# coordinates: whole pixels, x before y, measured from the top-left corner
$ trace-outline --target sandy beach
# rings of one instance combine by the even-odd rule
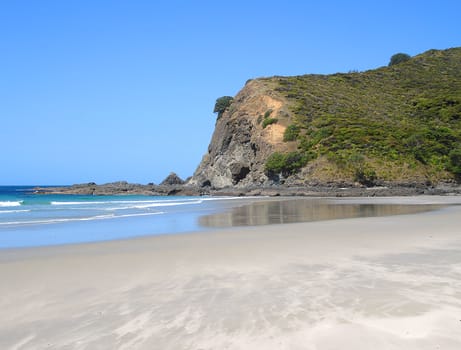
[[[244,349],[322,349],[387,349],[461,349],[461,206],[449,206],[435,211],[406,215],[330,220],[305,223],[232,228],[199,233],[170,235],[97,243],[0,251],[0,349],[11,350],[40,349],[149,349],[173,350]],[[407,201],[461,204],[461,197],[435,197],[431,199],[404,199]],[[355,201],[383,202],[402,201],[401,199],[359,199]]]

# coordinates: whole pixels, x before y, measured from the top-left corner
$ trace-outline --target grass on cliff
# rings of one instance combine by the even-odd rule
[[[432,50],[404,62],[370,71],[328,75],[308,75],[292,77],[274,77],[269,80],[277,85],[275,90],[284,96],[288,102],[292,118],[292,125],[288,127],[285,137],[286,141],[297,140],[299,159],[306,159],[305,163],[296,161],[297,169],[289,168],[290,173],[302,168],[308,160],[323,157],[357,181],[369,183],[377,179],[388,180],[398,180],[398,171],[391,171],[404,165],[429,180],[438,180],[448,178],[461,178],[461,47],[442,51]],[[269,172],[284,168],[280,163],[272,170],[270,162],[266,167]]]

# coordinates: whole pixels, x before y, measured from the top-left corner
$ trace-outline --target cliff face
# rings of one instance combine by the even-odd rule
[[[288,151],[295,146],[291,143],[283,142],[283,134],[290,121],[290,115],[284,98],[274,90],[270,81],[260,80],[251,80],[245,86],[235,97],[233,102],[217,121],[210,145],[207,152],[188,184],[200,186],[209,186],[220,188],[232,186],[241,187],[264,184],[268,179],[264,172],[266,158],[275,151]],[[272,118],[278,119],[276,123],[265,125],[265,121]]]
[[[342,74],[263,78],[249,81],[218,119],[208,151],[188,184],[203,187],[210,186],[216,188],[234,187],[238,188],[267,185],[277,182],[299,186],[330,183],[372,186],[387,183],[418,183],[422,184],[461,180],[461,47],[442,51],[431,50],[399,64],[368,71]]]

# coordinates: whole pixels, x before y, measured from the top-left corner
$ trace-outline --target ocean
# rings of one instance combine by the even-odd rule
[[[94,196],[72,195],[40,195],[32,193],[35,186],[0,186],[0,248],[13,248],[102,241],[159,234],[201,231],[208,229],[201,226],[199,220],[201,216],[216,213],[232,207],[234,198],[222,197],[168,197],[146,196]]]

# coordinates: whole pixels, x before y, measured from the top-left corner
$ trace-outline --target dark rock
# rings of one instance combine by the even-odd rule
[[[177,185],[182,185],[186,182],[180,178],[176,173],[172,172],[160,183],[160,186]]]
[[[237,184],[242,180],[248,175],[250,171],[250,167],[237,162],[230,165],[230,170],[232,175],[233,185]]]
[[[243,187],[233,186],[217,189],[211,186],[205,187],[189,185],[150,185],[131,184],[124,181],[100,185],[91,183],[60,187],[34,188],[34,194],[69,194],[92,195],[126,195],[189,196],[211,195],[220,196],[288,196],[325,197],[342,197],[399,196],[412,196],[424,194],[429,195],[461,195],[461,185],[454,183],[447,183],[441,184],[436,187],[427,187],[424,183],[418,184],[414,182],[402,184],[384,183],[378,187],[365,187],[358,185],[343,183],[317,183],[307,184],[303,186],[271,185],[264,186],[254,185]]]
[[[219,189],[236,186],[242,189],[256,185],[262,185],[267,179],[265,172],[265,161],[275,148],[285,149],[288,145],[282,142],[283,133],[282,126],[274,124],[264,128],[257,118],[271,109],[273,116],[286,107],[280,96],[270,96],[261,82],[256,80],[248,83],[242,91],[235,97],[232,108],[224,112],[222,116],[217,122],[208,150],[193,176],[187,183],[196,186],[204,186]]]
[[[211,187],[211,181],[209,180],[205,180],[201,185],[201,187]]]

